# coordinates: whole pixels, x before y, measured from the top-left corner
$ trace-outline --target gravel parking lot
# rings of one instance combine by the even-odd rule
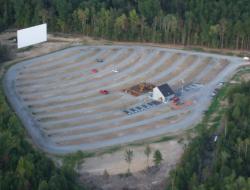
[[[11,67],[6,74],[4,80],[4,86],[7,97],[36,144],[47,152],[62,154],[82,150],[91,150],[119,144],[128,143],[185,129],[200,121],[203,111],[206,110],[211,100],[211,94],[221,81],[227,81],[237,68],[245,64],[240,58],[220,55],[154,47],[115,45],[113,46],[77,46],[36,58],[21,62]],[[182,86],[193,84],[201,84],[199,88],[183,91],[181,99],[193,103],[188,106],[183,106],[179,109],[173,109],[170,104],[160,104],[151,109],[147,109],[128,115],[123,111],[151,101],[148,94],[136,97],[123,93],[123,89],[142,82],[147,82],[158,85],[168,83],[176,90],[180,90]],[[101,94],[100,90],[107,90],[109,94]],[[112,72],[116,68],[119,72]],[[90,71],[97,69],[95,73]]]

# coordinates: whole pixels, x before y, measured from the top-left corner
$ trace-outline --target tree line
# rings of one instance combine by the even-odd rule
[[[230,88],[227,93],[228,107],[218,116],[212,127],[208,127],[204,123],[199,126],[199,131],[197,137],[193,140],[185,151],[180,164],[171,173],[167,190],[204,190],[208,189],[219,190],[245,190],[250,189],[250,122],[249,118],[250,112],[250,81]]]
[[[184,0],[123,0],[0,0],[0,31],[13,27],[21,28],[45,22],[48,23],[50,32],[80,33],[85,35],[104,38],[114,40],[154,42],[188,45],[198,45],[216,48],[250,49],[250,0]]]

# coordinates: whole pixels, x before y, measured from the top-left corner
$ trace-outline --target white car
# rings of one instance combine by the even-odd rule
[[[216,96],[216,93],[214,91],[211,95],[212,97]]]
[[[217,88],[218,86],[219,88],[223,86],[224,84],[224,82],[220,82],[217,84]]]

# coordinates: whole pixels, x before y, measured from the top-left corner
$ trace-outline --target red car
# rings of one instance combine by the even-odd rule
[[[100,90],[99,93],[105,95],[109,94],[109,91],[105,90]]]
[[[180,101],[179,97],[176,96],[172,99],[173,103],[176,103]]]
[[[98,72],[98,70],[96,69],[92,69],[91,71],[93,74]]]

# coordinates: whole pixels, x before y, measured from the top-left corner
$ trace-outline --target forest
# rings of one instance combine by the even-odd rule
[[[10,28],[23,28],[46,22],[48,24],[50,32],[76,33],[95,37],[99,37],[112,40],[150,42],[187,45],[205,46],[215,48],[246,49],[250,49],[250,0],[150,0],[0,0],[0,31]]]
[[[250,51],[250,0],[245,0],[0,0],[0,32],[10,29],[18,29],[47,22],[50,32],[72,33],[112,40],[125,41],[152,42],[185,45],[195,45],[216,48],[244,49]],[[216,190],[250,190],[250,184],[250,97],[250,82],[232,86],[226,93],[228,105],[219,116],[217,120],[211,127],[207,127],[207,123],[201,123],[197,128],[198,134],[187,147],[180,163],[170,174],[167,190],[203,190],[207,189]],[[27,135],[21,123],[7,104],[0,84],[0,190],[24,190],[28,189],[41,190],[72,190],[85,189],[76,181],[77,175],[71,166],[63,165],[60,169],[48,158],[42,153],[34,149],[26,139]],[[7,60],[7,48],[0,46],[0,62]],[[218,140],[213,139],[217,136]]]
[[[183,156],[181,162],[176,169],[172,171],[167,190],[205,190],[209,189],[214,190],[246,190],[250,189],[250,126],[250,95],[250,82],[230,87],[226,92],[226,98],[228,102],[228,106],[217,116],[216,121],[211,127],[208,127],[208,122],[200,124],[197,137],[190,143]],[[219,106],[217,101],[215,99],[213,107]],[[215,136],[217,136],[217,140],[215,142]],[[210,119],[212,116],[210,113]]]

